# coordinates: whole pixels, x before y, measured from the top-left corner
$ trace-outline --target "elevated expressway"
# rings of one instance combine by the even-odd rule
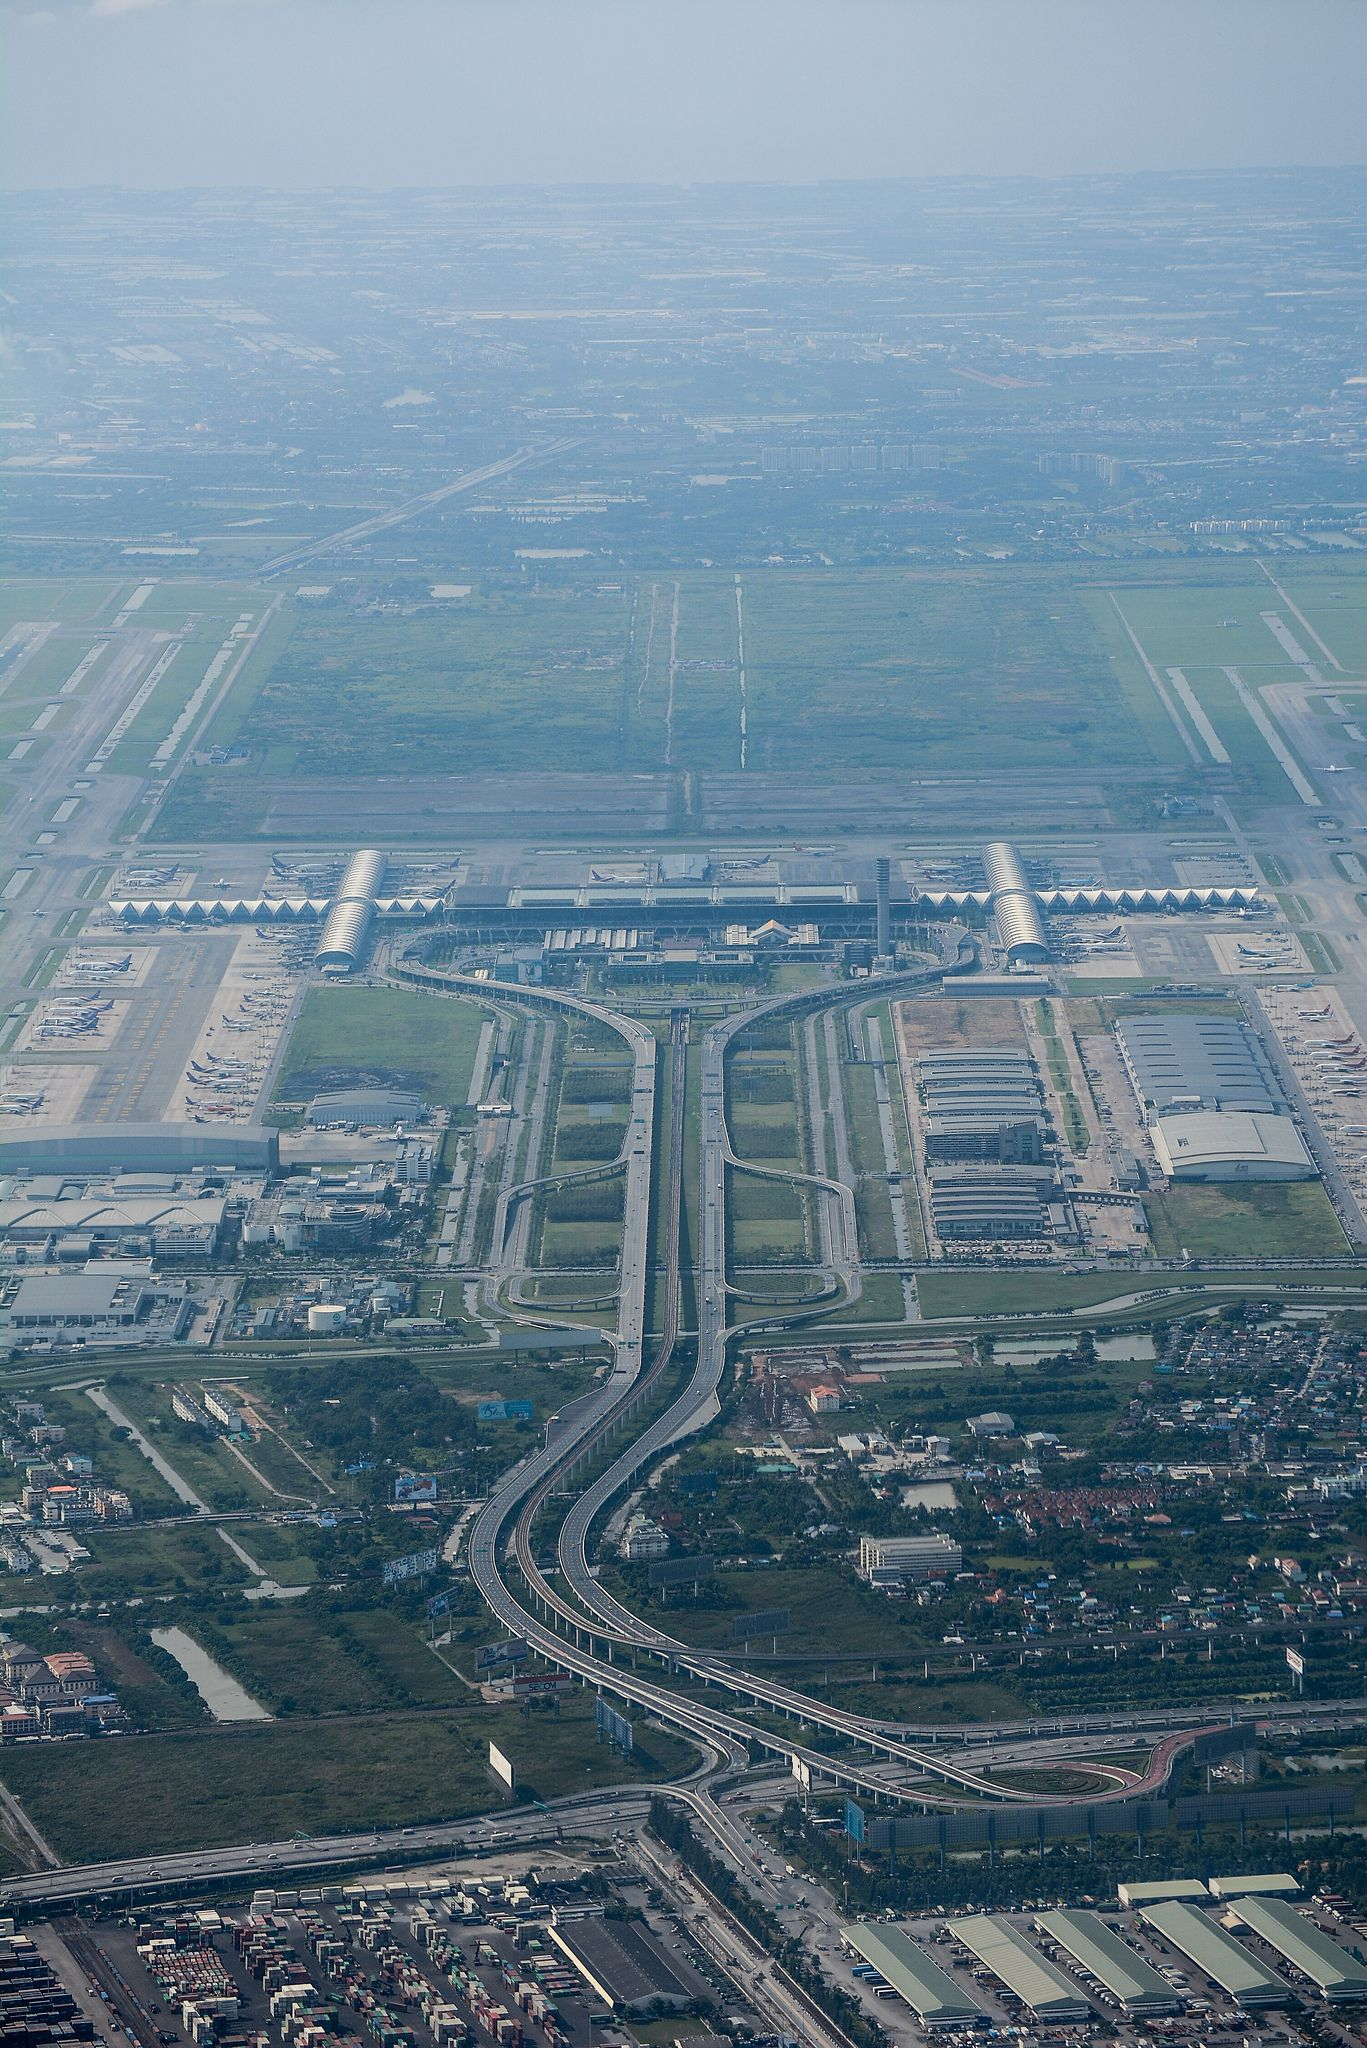
[[[576,1469],[598,1456],[610,1437],[643,1402],[670,1362],[677,1334],[679,1214],[683,1142],[683,1045],[675,1013],[666,1328],[647,1371],[642,1357],[648,1292],[647,1248],[657,1041],[638,1021],[554,990],[499,988],[500,999],[592,1018],[624,1038],[634,1058],[630,1121],[619,1160],[627,1178],[620,1295],[612,1372],[602,1386],[577,1406],[560,1431],[506,1473],[471,1526],[466,1550],[472,1578],[496,1619],[550,1663],[633,1704],[712,1749],[732,1768],[744,1767],[756,1749],[782,1758],[787,1765],[873,1796],[904,1797],[923,1805],[1027,1798],[944,1755],[907,1742],[902,1733],[701,1653],[631,1613],[600,1586],[587,1560],[588,1534],[599,1513],[648,1461],[716,1417],[727,1349],[726,1180],[728,1168],[745,1168],[732,1148],[725,1112],[725,1059],[733,1038],[760,1020],[934,986],[950,969],[938,966],[863,981],[836,995],[826,988],[779,997],[729,1017],[707,1031],[702,1054],[699,1334],[696,1364],[685,1389],[574,1499],[558,1533],[558,1563],[578,1606],[548,1580],[536,1561],[532,1528],[539,1509]],[[822,1729],[920,1777],[942,1780],[944,1793],[901,1787],[846,1756],[831,1756],[660,1684],[615,1659],[643,1652],[664,1660],[671,1673],[744,1698],[756,1708]],[[794,1174],[792,1180],[814,1183],[839,1203],[841,1224],[835,1262],[845,1301],[858,1296],[858,1256],[852,1192],[823,1176]],[[406,963],[391,970],[397,978],[438,991],[483,996],[485,982]],[[506,1578],[505,1540],[515,1516],[510,1548],[533,1604],[525,1605]],[[1109,1796],[1133,1796],[1138,1787],[1126,1786]]]

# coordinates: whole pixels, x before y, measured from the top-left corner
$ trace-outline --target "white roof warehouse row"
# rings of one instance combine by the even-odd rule
[[[1268,1944],[1294,1972],[1309,1980],[1328,2002],[1343,2002],[1367,1999],[1367,1968],[1338,1943],[1322,1933],[1305,1915],[1283,1900],[1248,1896],[1240,1898],[1230,1911],[1251,1932]]]
[[[952,1932],[1023,2004],[1037,2020],[1065,2023],[1092,2018],[1091,2006],[1076,1984],[1039,1954],[1034,1947],[1003,1918],[976,1914],[954,1922]]]
[[[986,2010],[971,1993],[963,1989],[898,1927],[862,1923],[845,1928],[845,1939],[895,1989],[925,2027],[959,2029],[980,2024],[987,2018]]]
[[[1248,2009],[1285,2003],[1292,1994],[1286,1982],[1262,1964],[1248,1949],[1225,1932],[1211,1917],[1183,1900],[1169,1900],[1140,1908],[1142,1921],[1163,1940],[1182,1953],[1238,2003]]]
[[[1184,2002],[1178,1992],[1156,1970],[1095,1913],[1075,1910],[1055,1910],[1036,1915],[1035,1925],[1040,1934],[1066,1951],[1082,1971],[1109,1992],[1128,2016],[1146,2016],[1177,2012]]]

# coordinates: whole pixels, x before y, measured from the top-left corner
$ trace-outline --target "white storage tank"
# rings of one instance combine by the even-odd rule
[[[322,1336],[342,1334],[345,1329],[347,1314],[345,1306],[334,1304],[316,1304],[310,1306],[307,1313],[307,1327],[309,1336]]]

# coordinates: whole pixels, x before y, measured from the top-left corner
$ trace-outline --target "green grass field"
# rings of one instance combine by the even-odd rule
[[[317,1833],[443,1820],[489,1811],[507,1802],[487,1773],[488,1742],[492,1737],[519,1769],[524,1797],[546,1798],[683,1770],[693,1754],[683,1743],[638,1721],[636,1758],[626,1766],[595,1741],[592,1706],[583,1694],[564,1699],[560,1712],[523,1720],[516,1711],[476,1707],[443,1714],[270,1725],[6,1751],[0,1774],[59,1853],[73,1860],[167,1853],[248,1841],[284,1840],[298,1831]]]
[[[275,1092],[278,1101],[300,1101],[321,1090],[368,1080],[417,1089],[431,1100],[452,1106],[464,1105],[473,1071],[484,1012],[475,1003],[405,990],[321,987],[309,990],[292,1033]]]
[[[1162,1257],[1187,1252],[1196,1257],[1213,1258],[1256,1255],[1275,1258],[1332,1258],[1347,1250],[1346,1239],[1326,1193],[1317,1181],[1231,1186],[1171,1185],[1164,1195],[1149,1198],[1148,1204],[1155,1249]]]
[[[739,765],[740,710],[734,579],[728,574],[695,570],[600,585],[594,578],[526,591],[476,590],[460,604],[410,615],[374,614],[340,596],[322,607],[286,602],[214,723],[211,741],[247,747],[252,766],[188,773],[158,831],[191,830],[196,808],[226,802],[244,817],[274,778],[535,771],[735,770]],[[1074,572],[1035,570],[798,569],[761,566],[743,574],[750,768],[783,774],[813,769],[956,771],[970,754],[978,770],[1037,768],[1099,777],[1148,765],[1159,775],[1181,765],[1179,742],[1137,663],[1118,658],[1099,595]],[[670,645],[675,583],[680,594],[669,736]]]

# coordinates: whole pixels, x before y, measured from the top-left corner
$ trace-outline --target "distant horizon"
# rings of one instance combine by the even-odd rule
[[[1367,8],[1348,0],[1145,0],[832,0],[426,0],[0,0],[8,57],[0,88],[0,183],[8,189],[430,189],[447,187],[852,182],[923,177],[1082,177],[1263,168],[1270,137],[1288,165],[1343,169],[1367,156]]]
[[[798,192],[874,186],[997,185],[1057,186],[1086,184],[1311,176],[1367,176],[1367,155],[1360,161],[1336,163],[1291,162],[1059,172],[926,172],[793,178],[666,178],[531,180],[501,182],[456,180],[385,185],[228,183],[161,185],[93,181],[85,185],[0,185],[12,198],[71,198],[85,193],[172,198],[181,195],[245,196],[250,195],[377,198],[390,196],[468,193],[492,198],[513,193],[605,193],[647,190],[663,192],[758,190]]]

